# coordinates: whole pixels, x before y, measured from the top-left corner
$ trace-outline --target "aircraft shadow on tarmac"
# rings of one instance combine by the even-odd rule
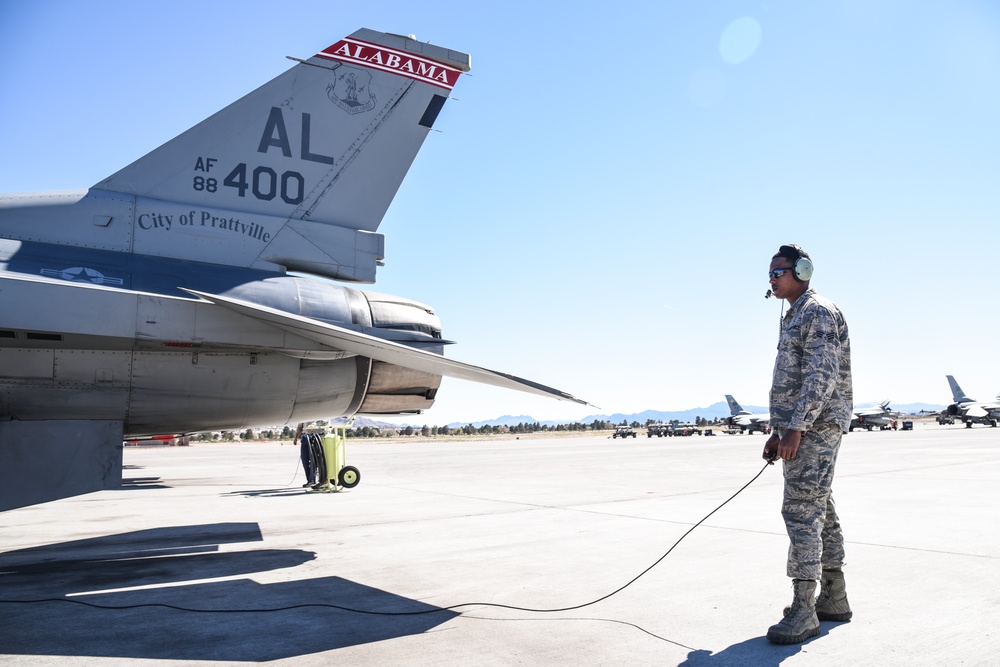
[[[164,489],[170,487],[162,482],[160,477],[133,477],[129,478],[123,478],[122,482],[121,489]]]
[[[123,477],[120,489],[155,488],[171,488],[163,483],[161,477]],[[126,464],[122,466],[123,471],[130,470],[138,470],[143,468],[139,466]]]
[[[438,608],[333,576],[261,585],[253,580],[203,581],[299,566],[316,558],[313,552],[289,549],[262,549],[233,552],[218,551],[221,544],[263,541],[256,523],[231,523],[159,528],[0,553],[0,580],[4,581],[0,600],[42,600],[46,602],[0,604],[0,653],[22,655],[50,655],[192,660],[259,661],[280,659],[422,633],[458,615],[446,610],[411,616],[386,616],[352,613],[324,606],[331,605],[382,612],[433,612]],[[100,609],[64,601],[74,600],[122,609]],[[197,612],[150,605],[166,605],[209,612]],[[167,587],[127,590],[122,589],[158,585]]]

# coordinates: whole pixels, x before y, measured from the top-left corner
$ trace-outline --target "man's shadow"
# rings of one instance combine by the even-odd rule
[[[731,667],[735,665],[752,665],[756,667],[776,667],[788,658],[798,653],[812,642],[823,638],[839,624],[821,624],[820,634],[799,644],[781,645],[771,643],[762,635],[730,646],[716,653],[703,649],[690,651],[686,660],[677,667]]]

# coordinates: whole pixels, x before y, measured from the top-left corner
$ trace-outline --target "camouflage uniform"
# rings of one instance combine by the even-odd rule
[[[849,431],[853,402],[848,328],[842,312],[831,302],[808,289],[793,304],[782,321],[770,395],[770,424],[779,434],[788,429],[802,431],[801,441],[795,460],[784,462],[784,493],[782,513],[790,540],[787,567],[787,575],[794,579],[820,579],[823,569],[841,568],[844,561],[843,537],[831,490],[836,461],[843,433]]]

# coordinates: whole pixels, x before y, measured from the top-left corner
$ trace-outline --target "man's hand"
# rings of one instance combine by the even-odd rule
[[[794,430],[785,430],[782,435],[778,444],[777,451],[778,457],[787,461],[795,460],[800,443],[802,432]]]
[[[763,452],[762,458],[772,464],[777,457],[778,454],[779,440],[777,433],[772,433],[768,440],[766,441]]]

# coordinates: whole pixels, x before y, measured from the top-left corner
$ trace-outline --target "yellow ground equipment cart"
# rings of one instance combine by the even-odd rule
[[[313,490],[322,491],[338,491],[342,488],[354,488],[360,481],[360,471],[352,466],[345,465],[346,427],[329,427],[323,430],[310,431],[303,434],[303,438],[308,438],[309,452],[316,475],[317,483],[313,486]]]

